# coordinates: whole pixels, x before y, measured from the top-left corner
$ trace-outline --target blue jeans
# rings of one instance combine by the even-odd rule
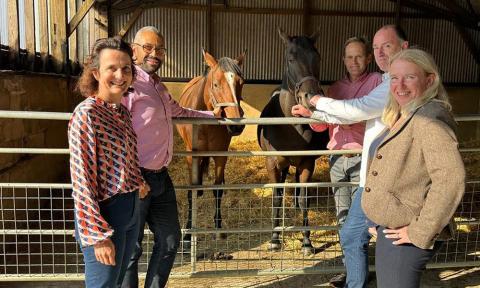
[[[360,179],[360,175],[361,156],[359,155],[350,157],[346,157],[341,155],[331,155],[329,160],[330,168],[330,178],[332,183],[345,182],[358,182]],[[333,189],[336,208],[336,215],[339,227],[343,225],[345,221],[351,205],[356,189],[355,187],[334,187]]]
[[[153,288],[164,287],[167,283],[170,272],[173,266],[181,235],[178,217],[177,205],[175,192],[173,184],[167,170],[165,171],[158,173],[143,171],[143,175],[150,188],[150,192],[145,198],[140,200],[140,230],[134,254],[132,256],[122,286],[124,288],[138,287],[138,261],[143,252],[142,247],[142,242],[144,235],[144,226],[146,222],[154,235],[154,243],[149,263],[144,287]]]
[[[99,202],[101,214],[104,218],[114,230],[114,234],[110,237],[115,247],[115,266],[105,265],[97,261],[95,255],[93,246],[81,247],[83,253],[85,265],[85,284],[87,288],[112,288],[120,287],[126,271],[129,260],[135,248],[135,240],[139,230],[138,213],[138,192],[128,193],[118,194],[109,199],[107,203]],[[75,230],[77,240],[79,239],[77,227]]]
[[[368,244],[371,237],[368,231],[367,219],[361,207],[361,199],[363,191],[363,187],[358,187],[354,197],[346,220],[339,233],[340,241],[342,247],[347,274],[346,287],[352,288],[363,287],[367,287],[368,279]]]

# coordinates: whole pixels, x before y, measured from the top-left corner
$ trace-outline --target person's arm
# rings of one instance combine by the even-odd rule
[[[465,171],[463,161],[458,149],[458,144],[453,131],[445,123],[434,120],[426,124],[422,124],[417,131],[414,136],[420,139],[426,167],[431,179],[431,184],[419,216],[415,218],[408,226],[407,231],[409,238],[414,245],[424,249],[428,249],[433,245],[432,241],[436,236],[449,222],[462,198],[465,188]]]
[[[316,109],[337,117],[356,122],[358,122],[380,117],[388,100],[389,81],[385,80],[368,94],[359,98],[357,98],[346,100],[337,100],[325,97],[320,97],[316,103]]]
[[[187,108],[180,106],[178,102],[174,100],[172,96],[166,91],[165,90],[165,94],[168,100],[168,102],[171,108],[172,113],[172,117],[187,117],[208,118],[214,118],[214,113],[211,111],[200,111]]]
[[[95,131],[94,132],[92,121],[85,110],[81,110],[74,113],[70,122],[68,133],[70,156],[70,169],[73,189],[72,194],[75,207],[75,218],[79,234],[80,242],[83,247],[97,244],[102,242],[108,238],[113,234],[113,230],[103,217],[102,217],[98,203],[97,192],[98,188],[97,183],[97,163]]]
[[[330,124],[345,125],[354,124],[360,122],[358,121],[354,121],[334,116],[322,111],[314,111],[312,115],[310,117],[313,119],[319,120]]]

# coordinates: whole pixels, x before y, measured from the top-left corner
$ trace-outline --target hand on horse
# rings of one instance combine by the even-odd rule
[[[319,99],[325,96],[317,95],[316,95],[314,96],[309,100],[311,101],[309,101],[312,106],[316,107],[316,105]]]
[[[95,244],[94,245],[94,251],[97,261],[105,265],[109,265],[114,266],[116,265],[115,260],[115,247],[113,243],[110,239],[111,238],[108,238]]]
[[[142,182],[144,183],[140,186],[139,191],[139,198],[141,199],[145,198],[148,194],[150,190],[150,186],[145,182]]]
[[[310,117],[312,114],[312,112],[308,109],[303,106],[304,105],[298,104],[294,106],[293,106],[291,110],[291,114],[294,116],[298,117],[302,116],[303,117]]]

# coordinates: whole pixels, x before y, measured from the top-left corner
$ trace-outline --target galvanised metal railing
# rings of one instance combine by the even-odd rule
[[[176,185],[180,204],[186,197],[186,190],[193,190],[192,207],[192,229],[182,229],[182,234],[192,234],[191,251],[181,248],[171,277],[210,277],[308,274],[344,271],[336,230],[334,207],[330,187],[358,185],[350,182],[337,183],[319,182],[302,184],[296,183],[202,185]],[[60,280],[83,279],[82,255],[73,237],[73,204],[70,196],[72,184],[44,183],[0,183],[0,207],[1,211],[0,246],[0,281],[27,281],[51,279]],[[433,268],[476,266],[480,255],[478,247],[480,203],[479,181],[469,181],[464,199],[455,217],[458,228],[456,240],[448,241],[429,266]],[[286,194],[282,209],[282,226],[272,227],[271,220],[272,195],[271,190],[275,188],[294,189],[299,187],[306,187],[313,191],[309,213],[316,217],[310,217],[310,226],[304,228],[298,218],[294,197]],[[176,156],[193,156],[194,164],[198,156],[230,156],[240,157],[286,155],[321,155],[361,153],[360,150],[339,150],[335,151],[224,151],[220,152],[176,151]],[[306,124],[319,122],[311,119],[298,118],[223,119],[174,119],[175,123],[194,124],[194,140],[198,125],[234,125],[245,124],[280,125],[297,123]],[[215,198],[206,196],[196,197],[196,190],[211,191],[219,189],[230,190],[223,200],[229,202],[222,208],[228,228],[217,229],[211,228],[213,221],[204,221]],[[71,113],[61,113],[13,111],[0,111],[0,118],[44,119],[49,120],[69,120]],[[312,230],[312,240],[319,249],[315,255],[307,257],[299,253],[299,232]],[[55,154],[68,154],[68,149],[56,148],[0,148],[0,153]],[[265,248],[272,231],[281,231],[285,244],[280,252],[270,252]],[[140,270],[145,271],[152,244],[151,233],[146,228],[145,251],[141,261]],[[480,121],[480,114],[456,117],[457,121]],[[209,238],[219,233],[227,233],[227,239]],[[463,148],[461,152],[479,152],[479,148]],[[198,179],[193,179],[192,183],[200,183]],[[186,212],[184,205],[180,210]]]

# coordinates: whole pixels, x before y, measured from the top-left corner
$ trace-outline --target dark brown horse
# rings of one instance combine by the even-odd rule
[[[241,67],[245,54],[244,52],[234,60],[226,57],[217,60],[207,52],[203,52],[204,58],[208,66],[203,76],[199,76],[193,79],[187,84],[182,93],[179,102],[180,106],[191,108],[197,110],[208,110],[212,111],[217,107],[222,109],[222,116],[228,118],[239,118],[243,116],[243,111],[240,106],[241,96],[243,82]],[[244,125],[229,125],[225,126],[213,125],[200,125],[198,133],[198,151],[227,151],[231,141],[231,137],[239,135],[244,130]],[[220,184],[224,183],[224,171],[227,160],[227,156],[216,156],[212,157],[215,164],[215,180],[214,184]],[[223,190],[214,190],[213,192],[215,199],[215,211],[214,222],[217,229],[222,227],[221,204]],[[179,133],[185,144],[187,151],[192,151],[192,125],[179,125],[177,127]],[[202,185],[202,177],[207,171],[209,164],[209,157],[202,157],[199,162],[198,177]],[[188,195],[189,208],[187,224],[187,229],[191,228],[192,193],[189,190]],[[187,161],[191,175],[192,157],[187,157]],[[191,235],[187,234],[183,240],[190,240]],[[197,195],[201,196],[204,193],[200,190]],[[220,234],[222,238],[226,235]]]
[[[260,117],[292,117],[291,110],[292,106],[300,103],[309,108],[309,99],[316,94],[323,94],[319,82],[319,67],[320,57],[314,45],[318,35],[314,34],[310,37],[300,36],[288,36],[279,28],[280,36],[286,46],[285,55],[286,68],[280,90],[275,92],[263,110]],[[312,131],[309,125],[259,125],[257,131],[258,141],[263,151],[300,150],[314,150],[325,149],[328,142],[328,132],[317,133]],[[290,166],[296,167],[296,182],[304,183],[309,182],[313,173],[316,156],[271,156],[266,159],[269,181],[275,183],[280,183],[285,181]],[[296,188],[295,193],[295,202],[300,208],[303,214],[303,225],[308,227],[308,200],[306,188]],[[273,227],[279,226],[281,215],[280,215],[284,191],[283,188],[275,188],[273,198]],[[304,231],[302,249],[305,255],[315,252],[310,240],[310,231]],[[282,247],[279,232],[273,232],[270,246],[271,250],[278,250]]]

